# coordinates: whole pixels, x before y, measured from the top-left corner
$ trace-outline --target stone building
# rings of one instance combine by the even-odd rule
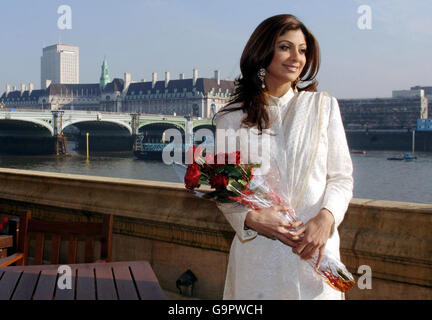
[[[46,79],[46,89],[38,90],[33,90],[33,83],[27,89],[25,85],[21,85],[21,90],[11,90],[9,85],[6,86],[6,91],[0,98],[0,104],[6,108],[52,110],[79,110],[134,113],[171,115],[210,118],[222,107],[227,104],[234,88],[234,82],[220,79],[220,71],[215,71],[214,78],[198,78],[198,70],[194,69],[192,78],[186,79],[183,73],[179,75],[179,79],[171,80],[169,71],[165,73],[165,79],[158,81],[156,72],[152,76],[152,81],[131,82],[131,73],[124,73],[124,79],[115,78],[110,82],[108,72],[108,65],[105,58],[101,68],[100,82],[92,84],[67,84],[53,83]]]
[[[169,71],[165,73],[165,79],[161,81],[157,81],[157,74],[153,72],[152,81],[131,83],[124,98],[122,111],[126,112],[136,112],[152,114],[165,114],[181,116],[187,115],[197,117],[210,118],[222,107],[227,104],[234,88],[234,84],[232,81],[220,80],[219,72],[215,71],[215,78],[198,78],[198,71],[193,69],[193,79],[185,79],[183,74],[179,74],[179,79],[171,80]]]
[[[392,92],[392,98],[356,99],[338,99],[345,128],[346,129],[362,129],[366,128],[373,129],[406,129],[415,128],[417,124],[417,119],[424,119],[428,118],[428,100],[423,89],[413,89],[409,90],[396,90]]]
[[[21,89],[17,90],[15,86],[11,89],[10,84],[6,85],[6,90],[0,97],[0,104],[1,108],[13,108],[36,109],[43,109],[43,103],[42,105],[43,98],[46,94],[46,90],[41,89],[35,91],[33,83],[30,83],[28,89],[25,84],[21,84]]]

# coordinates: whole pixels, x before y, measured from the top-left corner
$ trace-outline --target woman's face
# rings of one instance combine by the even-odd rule
[[[297,30],[290,30],[279,36],[276,40],[274,51],[274,55],[271,64],[267,67],[265,81],[269,84],[279,86],[285,84],[294,82],[300,75],[306,63],[306,40],[302,31],[299,29]]]

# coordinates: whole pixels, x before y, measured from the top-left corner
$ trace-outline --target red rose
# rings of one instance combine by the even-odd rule
[[[209,182],[211,187],[216,189],[217,190],[223,190],[228,184],[228,178],[225,176],[221,174],[217,174],[219,175],[212,175],[210,178]]]
[[[194,163],[189,165],[188,166],[184,180],[186,188],[192,190],[197,187],[199,186],[199,180],[201,176],[201,172],[200,172],[198,164]]]

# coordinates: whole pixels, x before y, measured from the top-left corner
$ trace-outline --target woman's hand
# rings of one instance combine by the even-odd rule
[[[331,234],[331,232],[334,222],[334,218],[331,212],[326,209],[321,209],[319,213],[314,217],[304,224],[303,229],[304,233],[301,241],[293,250],[294,253],[299,254],[301,258],[306,260],[310,259],[314,257],[317,251],[319,252],[319,255],[317,263],[317,269],[320,266],[324,251],[326,243]]]
[[[245,222],[248,227],[254,230],[258,233],[272,239],[277,239],[286,244],[292,247],[298,246],[300,239],[300,234],[305,230],[301,228],[303,224],[301,221],[291,223],[287,220],[279,215],[278,212],[284,213],[288,211],[289,207],[275,206],[274,207],[257,210],[252,210],[247,214]],[[300,230],[296,230],[299,226]]]

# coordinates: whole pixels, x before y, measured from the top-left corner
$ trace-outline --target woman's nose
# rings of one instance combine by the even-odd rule
[[[298,49],[294,49],[294,51],[293,49],[290,55],[290,58],[293,60],[298,61],[299,59],[300,53],[296,50]]]

